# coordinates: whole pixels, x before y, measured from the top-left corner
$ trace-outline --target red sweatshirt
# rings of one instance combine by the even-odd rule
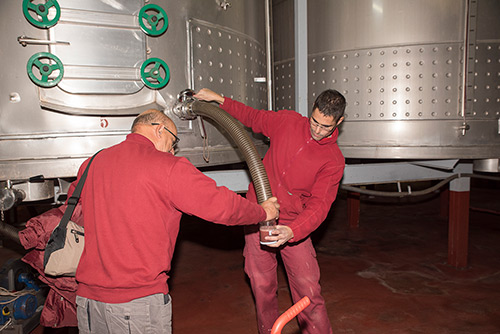
[[[125,141],[100,152],[92,162],[81,197],[85,230],[85,248],[76,275],[79,284],[77,294],[84,297],[108,303],[120,303],[157,293],[168,293],[167,281],[182,212],[213,222],[228,225],[252,224],[265,220],[266,214],[260,205],[251,202],[224,187],[217,187],[215,182],[196,169],[187,159],[158,151],[150,140],[140,134],[128,134]],[[83,172],[89,160],[80,167],[78,179]],[[68,193],[72,193],[76,180]]]
[[[271,186],[273,196],[277,196],[280,207],[280,214],[279,223],[290,227],[295,235],[291,242],[296,242],[305,238],[318,227],[324,221],[337,194],[340,181],[342,177],[345,165],[345,160],[337,144],[338,128],[331,137],[316,141],[311,136],[309,119],[293,111],[287,110],[277,111],[257,110],[226,97],[223,104],[219,106],[256,133],[261,133],[270,138],[270,147],[263,160]],[[253,184],[251,184],[246,197],[256,202],[256,196]]]

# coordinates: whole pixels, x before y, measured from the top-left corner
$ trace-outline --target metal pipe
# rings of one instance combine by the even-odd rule
[[[294,30],[295,42],[294,46],[295,62],[295,102],[296,110],[303,116],[307,117],[308,113],[308,46],[307,23],[307,0],[294,0]]]
[[[408,197],[416,197],[426,195],[436,191],[446,184],[458,178],[476,178],[489,180],[494,181],[500,181],[500,177],[487,176],[478,174],[464,173],[460,173],[449,176],[435,185],[423,190],[411,192],[412,191],[405,192],[397,191],[399,192],[380,191],[364,189],[359,187],[353,186],[341,185],[340,189],[351,192],[373,196],[388,197],[395,197],[399,198]]]
[[[273,89],[273,77],[272,72],[273,74],[272,53],[273,55],[272,46],[272,28],[271,19],[272,17],[270,0],[266,0],[265,3],[266,8],[265,9],[266,38],[266,52],[267,82],[268,110],[274,110],[273,105],[274,98],[273,97],[274,90]]]

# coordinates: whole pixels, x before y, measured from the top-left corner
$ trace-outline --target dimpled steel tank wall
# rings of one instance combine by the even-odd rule
[[[207,87],[261,108],[267,107],[265,1],[225,0],[200,1],[86,0],[1,0],[0,5],[1,48],[0,55],[4,65],[0,75],[0,183],[7,188],[22,188],[26,200],[49,198],[55,194],[52,181],[75,176],[82,161],[100,149],[122,141],[129,132],[134,116],[149,108],[158,108],[170,114],[179,92],[187,88],[198,89]],[[211,166],[243,161],[243,157],[228,136],[224,135],[212,122],[199,120],[184,121],[172,116],[181,139],[176,155],[187,157],[195,166]],[[262,155],[268,146],[254,135],[257,148]],[[34,175],[44,175],[45,182],[26,182]]]
[[[339,143],[346,158],[391,159],[436,159],[447,158],[470,159],[494,159],[500,157],[500,23],[500,2],[492,0],[465,1],[447,0],[399,1],[375,0],[342,1],[336,0],[309,0],[307,8],[308,70],[308,105],[312,106],[315,98],[324,89],[335,88],[344,94],[348,103],[345,122],[342,126]],[[273,5],[276,100],[277,108],[294,108],[294,55],[293,26],[289,23],[293,14],[293,1],[275,1]]]

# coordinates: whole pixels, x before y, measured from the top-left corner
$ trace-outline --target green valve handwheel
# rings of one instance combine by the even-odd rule
[[[143,32],[151,36],[158,36],[164,33],[168,26],[168,17],[164,9],[159,6],[155,4],[149,4],[142,7],[139,13],[139,24]],[[148,26],[145,26],[147,22]]]
[[[166,63],[162,60],[158,58],[150,58],[143,63],[141,67],[141,79],[144,84],[149,87],[155,89],[163,88],[169,82],[170,76],[169,68]]]
[[[40,52],[42,53],[37,53],[30,57],[27,64],[27,70],[29,78],[36,84],[39,86],[47,88],[54,87],[62,80],[64,72],[63,64],[59,58],[52,54],[47,52]],[[34,66],[37,68],[39,73],[35,74],[32,70]],[[59,74],[54,72],[59,71]]]
[[[46,0],[45,3],[33,3],[33,0],[23,0],[23,11],[24,15],[29,22],[35,26],[39,28],[49,28],[53,26],[57,23],[59,19],[61,14],[61,10],[57,0]],[[49,11],[53,6],[55,9],[55,14],[53,18],[49,18]]]

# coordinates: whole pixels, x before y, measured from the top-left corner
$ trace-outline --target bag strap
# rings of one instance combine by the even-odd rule
[[[59,226],[65,230],[69,221],[71,218],[75,208],[78,202],[88,173],[89,168],[92,162],[96,156],[100,151],[96,152],[90,160],[75,189],[72,195],[67,202],[68,203],[64,214],[60,221]]]

